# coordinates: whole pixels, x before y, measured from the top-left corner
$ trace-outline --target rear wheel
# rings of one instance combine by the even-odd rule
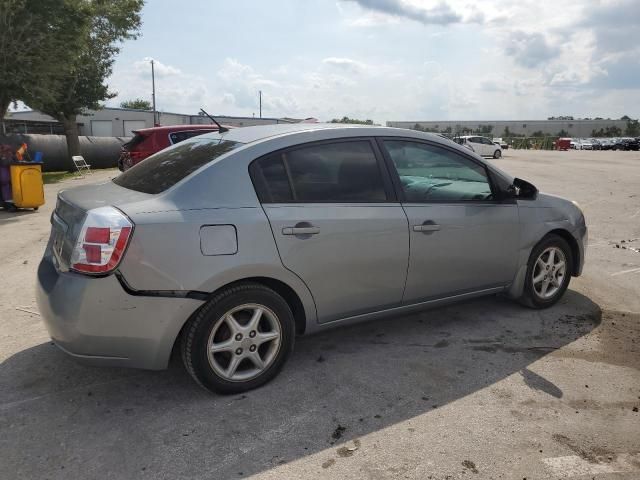
[[[552,306],[561,298],[568,287],[570,281],[573,264],[572,252],[567,242],[560,236],[552,234],[547,236],[534,247],[529,259],[524,289],[521,302],[527,306],[539,309]]]
[[[199,384],[210,391],[226,394],[240,393],[260,386],[277,376],[293,347],[295,332],[293,315],[287,302],[271,289],[259,284],[242,284],[224,290],[207,302],[187,327],[182,338],[182,356],[186,369]]]
[[[500,150],[496,150],[493,155],[494,160],[495,159],[497,159],[501,158],[501,152]]]

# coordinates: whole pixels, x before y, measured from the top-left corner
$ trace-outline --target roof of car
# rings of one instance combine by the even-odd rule
[[[208,138],[215,139],[223,138],[227,140],[243,143],[251,143],[273,137],[289,135],[298,133],[325,130],[347,130],[354,131],[354,135],[370,136],[373,135],[394,135],[401,136],[410,132],[412,136],[425,136],[438,139],[442,142],[442,137],[438,135],[397,128],[367,125],[358,125],[331,123],[298,123],[294,124],[277,124],[237,128],[221,134],[216,132],[199,136],[198,139],[204,139]]]

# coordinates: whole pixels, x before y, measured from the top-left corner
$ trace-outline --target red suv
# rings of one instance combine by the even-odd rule
[[[162,126],[143,129],[133,131],[134,137],[128,142],[123,145],[118,162],[118,167],[122,172],[135,165],[149,156],[158,152],[174,144],[195,136],[218,131],[218,127],[214,125],[178,125],[174,126]]]

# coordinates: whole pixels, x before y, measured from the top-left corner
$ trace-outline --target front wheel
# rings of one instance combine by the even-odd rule
[[[538,309],[547,308],[553,305],[561,298],[568,287],[573,269],[573,261],[571,249],[566,241],[558,235],[552,234],[547,236],[535,246],[529,258],[523,294],[519,301],[527,306]]]
[[[493,155],[494,160],[495,159],[497,159],[501,158],[501,152],[500,150],[496,150]]]
[[[181,347],[183,361],[187,370],[200,385],[211,391],[224,394],[240,393],[263,385],[278,374],[293,348],[295,333],[294,319],[290,307],[282,297],[262,284],[246,283],[225,289],[204,305],[187,326],[183,334]]]

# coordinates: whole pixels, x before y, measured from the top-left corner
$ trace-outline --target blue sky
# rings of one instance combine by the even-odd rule
[[[124,43],[108,84],[119,94],[109,105],[134,97],[150,98],[151,85],[149,59],[155,59],[158,109],[193,114],[202,107],[214,114],[258,115],[258,89],[263,91],[263,116],[317,117],[322,120],[345,116],[376,120],[535,119],[556,115],[618,118],[622,115],[640,116],[640,6],[637,0],[531,0],[474,2],[470,0],[215,0],[146,0],[140,39]]]

